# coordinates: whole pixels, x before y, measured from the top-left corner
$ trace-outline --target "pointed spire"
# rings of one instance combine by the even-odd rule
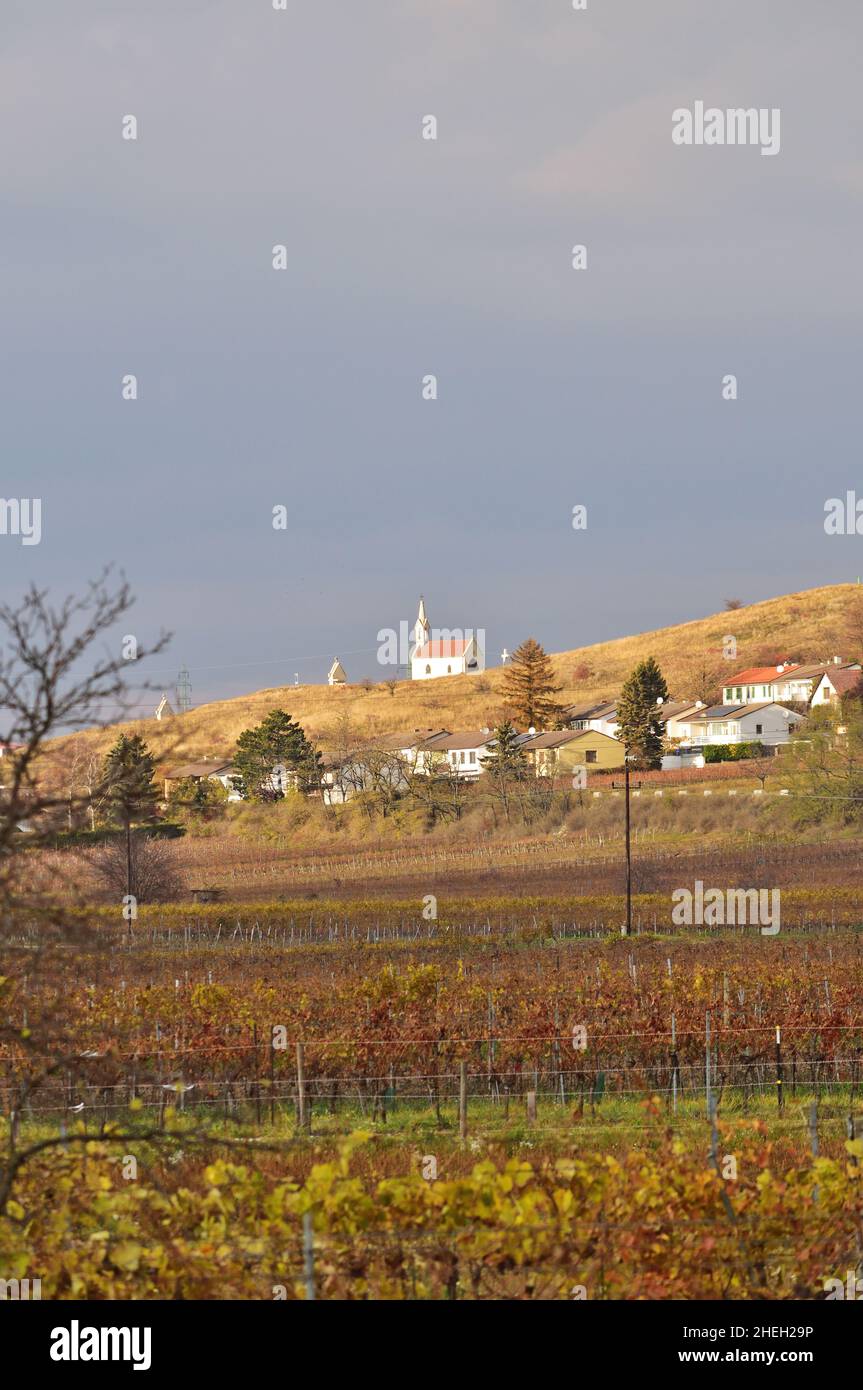
[[[414,641],[417,648],[429,640],[430,632],[430,627],[427,616],[424,602],[424,598],[421,594],[419,604],[418,615],[414,631]]]

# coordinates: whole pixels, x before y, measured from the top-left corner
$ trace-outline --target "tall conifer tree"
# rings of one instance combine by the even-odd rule
[[[557,682],[551,661],[541,645],[534,638],[527,638],[513,654],[511,665],[506,668],[502,690],[504,699],[515,720],[525,726],[545,730],[555,728],[562,720],[563,708],[554,698],[562,688]]]
[[[658,768],[661,764],[664,729],[659,719],[660,709],[659,701],[668,699],[668,690],[665,680],[655,659],[651,656],[636,666],[625,683],[617,707],[618,737],[636,766],[646,769]]]

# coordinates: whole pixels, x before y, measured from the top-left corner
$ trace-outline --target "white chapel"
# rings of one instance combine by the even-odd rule
[[[413,637],[414,644],[411,652],[410,669],[412,679],[428,679],[453,675],[475,674],[485,669],[484,651],[480,640],[484,635],[481,630],[431,629],[428,619],[424,599],[421,595]]]

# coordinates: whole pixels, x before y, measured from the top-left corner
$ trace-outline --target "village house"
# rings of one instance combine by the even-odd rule
[[[373,740],[374,747],[397,755],[413,770],[422,770],[422,750],[432,739],[450,732],[444,728],[426,728],[410,731],[404,731],[382,736]]]
[[[575,768],[582,767],[595,770],[621,768],[624,763],[624,746],[615,738],[596,729],[589,728],[582,730],[562,730],[530,734],[521,741],[521,746],[537,776],[554,776],[572,773]]]
[[[232,762],[226,759],[205,758],[173,769],[165,773],[164,781],[164,799],[168,801],[173,783],[188,779],[195,781],[210,780],[219,782],[228,792],[228,800],[236,801],[241,799],[240,794],[234,789],[231,778],[234,773]]]
[[[480,730],[456,731],[428,729],[382,736],[347,758],[325,757],[322,784],[325,804],[342,804],[361,792],[385,783],[397,790],[407,790],[410,776],[438,776],[455,772],[460,778],[473,779],[479,776],[484,759],[494,742],[492,731],[487,728]]]
[[[564,711],[569,728],[577,730],[592,730],[616,739],[619,734],[619,726],[616,702],[605,701],[570,706]],[[669,726],[677,719],[700,707],[699,702],[687,701],[666,701],[658,708],[657,722],[663,726],[667,737],[673,738],[682,736],[674,729]]]
[[[490,729],[442,733],[424,743],[418,751],[416,770],[420,772],[433,773],[440,770],[442,761],[460,776],[471,778],[478,777],[482,769],[482,763],[494,740]]]
[[[860,667],[849,663],[843,663],[837,656],[832,663],[823,663],[799,666],[787,673],[786,693],[782,696],[783,700],[801,703],[809,703],[815,688],[823,675],[828,672],[838,672],[851,669],[859,672]]]
[[[564,710],[564,716],[570,729],[581,731],[590,729],[615,738],[618,729],[616,701],[595,701],[570,706]]]
[[[811,707],[839,704],[840,700],[860,689],[862,674],[858,668],[850,667],[848,668],[834,669],[824,672],[816,684],[811,701]]]
[[[682,742],[701,747],[749,742],[757,742],[767,746],[777,746],[789,742],[793,729],[803,720],[801,715],[773,702],[762,702],[753,704],[721,705],[706,707],[679,722],[691,731]]]
[[[842,662],[841,657],[834,657],[832,662],[804,665],[785,662],[775,666],[749,668],[738,673],[723,688],[723,703],[762,701],[782,702],[787,701],[808,703],[817,685],[825,673],[850,670],[860,671],[859,663]]]
[[[383,784],[402,790],[406,788],[411,774],[422,769],[421,749],[432,739],[447,732],[443,729],[427,728],[382,735],[372,739],[362,747],[341,756],[330,754],[323,758],[322,793],[324,802],[329,805],[342,804],[362,792]]]
[[[692,702],[665,702],[661,708],[659,720],[663,727],[666,739],[672,742],[691,738],[692,734],[691,725],[691,719],[698,716],[706,707],[702,700]]]

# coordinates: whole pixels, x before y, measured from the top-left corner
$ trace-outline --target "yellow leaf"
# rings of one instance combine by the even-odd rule
[[[142,1249],[140,1245],[132,1241],[122,1241],[113,1248],[110,1254],[110,1262],[119,1269],[132,1272],[136,1271],[139,1265]]]

